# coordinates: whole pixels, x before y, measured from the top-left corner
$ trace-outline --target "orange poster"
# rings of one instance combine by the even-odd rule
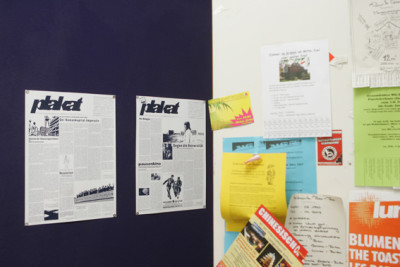
[[[349,267],[389,267],[400,266],[400,192],[370,190],[368,191],[353,191],[350,196],[349,211]]]

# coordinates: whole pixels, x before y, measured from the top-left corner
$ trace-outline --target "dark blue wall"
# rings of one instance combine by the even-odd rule
[[[0,0],[0,56],[1,134],[0,203],[1,207],[0,226],[0,266],[212,266],[212,156],[207,156],[207,209],[191,211],[139,216],[135,216],[135,95],[144,95],[199,99],[210,99],[212,95],[211,1],[195,0],[116,0],[112,1],[96,0],[66,0],[42,1]],[[70,223],[24,227],[24,89],[109,94],[117,94],[117,218]],[[209,124],[207,120],[207,155],[212,155],[212,138]]]

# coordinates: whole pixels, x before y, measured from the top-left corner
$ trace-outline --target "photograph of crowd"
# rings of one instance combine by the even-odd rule
[[[82,191],[76,195],[75,199],[74,197],[75,204],[81,203],[83,202],[96,201],[113,199],[114,197],[114,185],[108,184],[109,185],[105,185],[98,187],[97,187]]]

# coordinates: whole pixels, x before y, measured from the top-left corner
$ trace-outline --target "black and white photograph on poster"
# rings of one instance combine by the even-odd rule
[[[150,195],[150,188],[139,188],[139,196],[146,196]]]
[[[115,96],[107,95],[46,91],[26,90],[25,95],[25,226],[108,218],[116,217],[116,186],[115,111]]]
[[[30,116],[30,118],[28,122],[29,123],[27,132],[29,136],[59,136],[59,117],[57,116],[52,116],[52,117],[45,115],[47,116]]]
[[[59,210],[60,204],[56,198],[48,198],[43,204],[43,216],[44,221],[57,221],[59,218]]]
[[[163,182],[164,190],[165,188],[163,195],[163,204],[164,208],[172,208],[181,207],[183,204],[183,185],[182,176],[180,175],[168,174],[167,173],[166,178]]]
[[[172,144],[170,143],[163,143],[163,152],[162,150],[163,156],[163,160],[172,160],[173,158],[173,151]]]
[[[58,209],[53,209],[51,210],[44,210],[44,219],[45,221],[54,220],[58,220],[59,216],[58,215]]]
[[[75,205],[90,202],[106,201],[110,201],[114,200],[114,184],[108,183],[105,181],[99,181],[97,186],[92,186],[95,184],[86,182],[80,183],[76,183],[75,194],[74,201]]]
[[[155,172],[156,173],[151,173],[151,180],[153,181],[157,181],[161,180],[161,178],[160,174],[159,174]]]
[[[193,100],[146,96],[137,96],[136,109],[136,214],[141,215],[166,212],[180,211],[205,208],[206,165],[205,160],[206,129],[205,120],[206,102],[202,100]],[[149,188],[150,195],[146,196],[142,195],[144,188]]]
[[[199,131],[196,127],[196,122],[185,121],[180,125],[175,122],[169,123],[165,123],[163,134],[163,143],[182,143],[187,144],[204,143],[204,135],[205,135],[204,131]]]

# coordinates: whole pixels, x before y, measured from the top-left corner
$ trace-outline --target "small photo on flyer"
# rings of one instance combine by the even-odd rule
[[[308,69],[310,65],[310,61],[309,57],[305,55],[306,56],[298,56],[284,57],[280,60],[279,65],[280,82],[284,82],[302,80],[310,80],[311,75]]]
[[[264,247],[268,244],[265,238],[264,239],[265,233],[257,223],[251,223],[249,222],[243,229],[241,233],[246,239],[249,244],[259,253],[261,252]]]
[[[270,245],[265,248],[265,249],[257,259],[261,266],[267,266],[267,267],[271,266],[275,266],[281,261],[282,257],[276,249],[271,245]]]

